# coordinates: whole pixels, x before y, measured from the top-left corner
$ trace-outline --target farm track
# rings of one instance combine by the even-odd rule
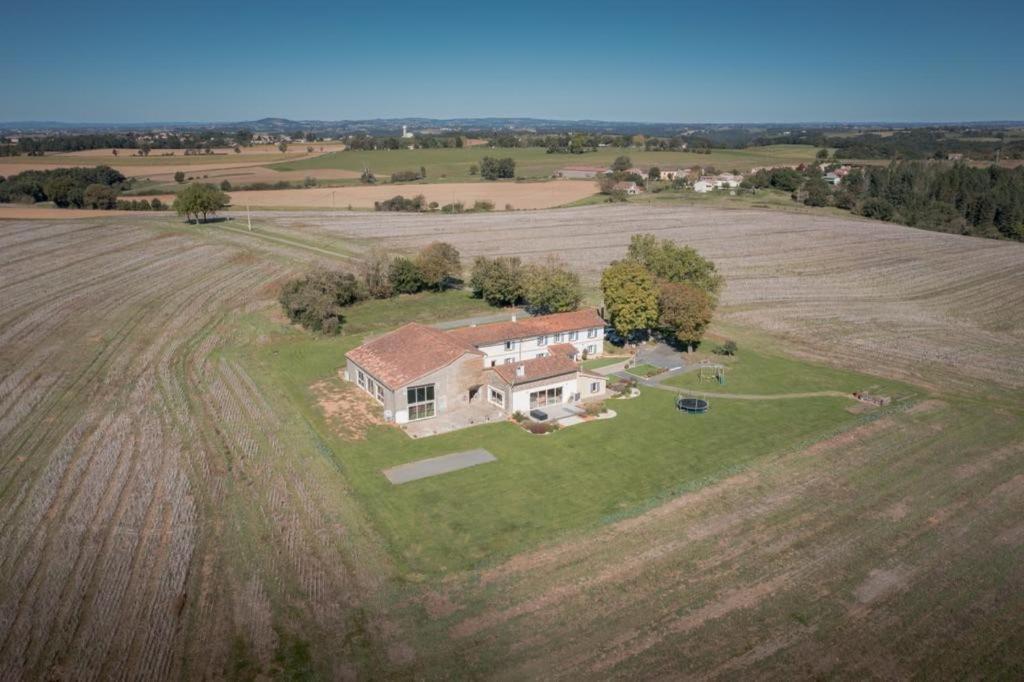
[[[0,513],[0,679],[194,679],[272,671],[295,646],[305,645],[323,677],[647,678],[997,676],[1024,667],[1024,570],[1024,452],[1019,439],[1024,381],[1024,247],[859,221],[772,212],[625,207],[452,216],[259,214],[271,234],[250,233],[231,225],[188,228],[160,216],[0,223]],[[440,238],[457,244],[466,259],[478,254],[561,255],[593,282],[606,262],[621,256],[632,232],[652,232],[693,245],[717,261],[728,280],[721,318],[785,339],[795,352],[859,369],[919,381],[936,399],[863,416],[857,426],[799,447],[575,537],[563,538],[495,565],[426,582],[400,576],[333,459],[322,451],[314,427],[255,382],[238,350],[239,318],[269,309],[273,283],[317,260],[350,266],[349,256],[378,243],[403,251]]]

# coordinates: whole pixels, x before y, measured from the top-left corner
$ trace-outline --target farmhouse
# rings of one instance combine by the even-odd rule
[[[634,195],[639,194],[640,190],[636,182],[628,181],[619,181],[613,187],[613,191],[620,191],[625,193],[628,195]]]
[[[605,323],[593,308],[578,311],[491,323],[442,331],[414,322],[361,345],[346,354],[345,379],[354,383],[383,405],[386,420],[404,423],[487,406],[505,413],[524,412],[553,403],[571,403],[602,396],[606,389],[606,378],[586,372],[578,365],[583,358],[602,355]]]
[[[742,176],[728,173],[721,173],[723,174],[708,176],[703,176],[695,183],[693,188],[695,192],[701,193],[705,193],[715,189],[730,189],[738,187],[743,179]]]

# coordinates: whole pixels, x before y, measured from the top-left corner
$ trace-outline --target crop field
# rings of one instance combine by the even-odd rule
[[[586,165],[609,166],[619,155],[626,155],[638,166],[682,167],[713,166],[721,171],[744,170],[760,166],[793,165],[814,160],[816,148],[802,145],[776,145],[743,149],[717,149],[706,155],[683,152],[652,152],[606,148],[583,154],[549,154],[542,148],[491,149],[486,148],[349,151],[326,154],[313,158],[288,162],[277,167],[283,170],[308,170],[338,168],[356,171],[369,168],[380,176],[403,170],[417,170],[422,166],[426,168],[428,181],[448,180],[466,181],[480,178],[469,174],[470,167],[479,164],[483,156],[512,157],[516,162],[516,176],[527,178],[548,178],[559,168],[570,165]]]
[[[0,678],[255,678],[270,675],[331,678],[891,677],[1019,677],[1024,671],[1024,353],[1024,245],[934,233],[858,219],[752,209],[615,205],[544,211],[447,216],[265,211],[247,229],[241,220],[191,227],[166,214],[0,222],[0,603]],[[345,347],[409,319],[433,321],[488,313],[483,303],[458,292],[365,304],[352,308],[344,336],[323,340],[286,326],[274,298],[282,280],[318,262],[351,269],[373,245],[404,253],[436,238],[454,242],[466,261],[476,255],[560,256],[579,269],[589,287],[637,231],[693,245],[717,262],[728,282],[713,332],[739,342],[725,391],[761,393],[852,389],[867,383],[906,398],[886,410],[862,412],[843,397],[735,402],[719,395],[705,417],[680,417],[648,388],[613,419],[538,438],[503,423],[416,442],[403,438],[348,393],[335,374]],[[481,441],[499,462],[389,490],[378,469]],[[652,447],[633,453],[627,428],[642,423]]]

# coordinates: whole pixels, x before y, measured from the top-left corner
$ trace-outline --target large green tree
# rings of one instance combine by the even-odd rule
[[[520,302],[524,295],[524,269],[518,257],[503,257],[489,258],[480,256],[475,259],[469,281],[473,294],[483,299],[492,305],[501,306],[513,305]]]
[[[638,234],[632,236],[628,251],[628,259],[641,264],[647,268],[656,279],[678,283],[689,283],[705,291],[714,299],[720,291],[723,283],[723,278],[717,271],[713,262],[703,257],[694,249],[688,246],[680,246],[669,240],[660,241],[652,234]]]
[[[656,326],[658,317],[658,297],[654,278],[647,268],[635,261],[624,260],[613,263],[602,273],[601,286],[609,322],[618,333],[624,337],[628,337],[635,333],[652,329]]]
[[[687,283],[662,282],[659,287],[657,299],[658,313],[658,327],[665,333],[684,343],[694,343],[699,342],[712,318],[713,310],[713,302],[710,296],[703,290]]]
[[[198,183],[192,183],[178,193],[173,205],[174,210],[180,215],[185,216],[187,220],[198,220],[202,216],[202,222],[206,222],[211,215],[227,207],[230,203],[230,197],[214,185]]]
[[[555,257],[549,257],[544,262],[528,266],[525,271],[524,282],[524,294],[528,309],[535,314],[545,314],[575,310],[582,300],[582,289],[578,275],[567,268],[565,264]]]
[[[392,260],[388,269],[388,276],[389,282],[394,292],[400,294],[411,294],[421,291],[424,286],[422,274],[416,262],[409,258],[403,257],[397,257]]]
[[[437,290],[443,290],[452,285],[461,275],[462,270],[459,251],[452,245],[445,242],[433,242],[422,249],[418,255],[416,261],[425,287]]]
[[[282,306],[291,321],[300,324],[308,329],[334,335],[340,331],[344,321],[343,308],[363,298],[363,290],[358,281],[351,273],[322,269],[318,269],[306,276],[289,281],[283,286],[279,299]]]

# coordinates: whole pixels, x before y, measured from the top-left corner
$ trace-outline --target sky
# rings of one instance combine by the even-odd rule
[[[139,122],[252,120],[267,116],[327,120],[408,117],[477,117],[500,116],[657,122],[979,121],[1024,119],[1024,0],[843,2],[641,1],[398,2],[250,2],[94,3],[31,0],[3,8],[4,37],[0,42],[0,121]]]

